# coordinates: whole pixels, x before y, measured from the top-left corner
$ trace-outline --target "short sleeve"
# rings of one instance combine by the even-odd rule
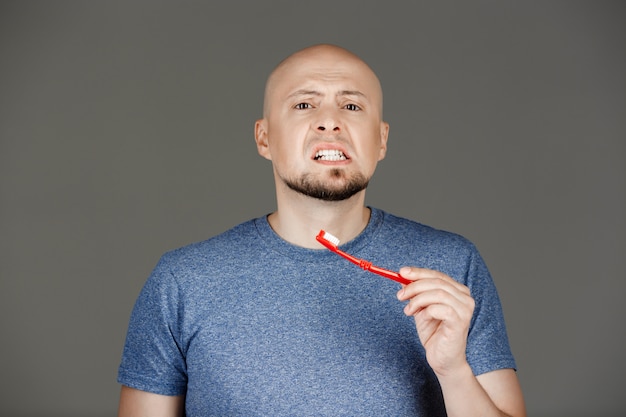
[[[118,372],[118,383],[141,390],[164,395],[180,395],[185,393],[187,377],[184,353],[181,346],[180,303],[180,289],[170,270],[166,254],[159,262],[146,282],[139,295],[132,311],[120,366]]]
[[[500,369],[511,368],[515,369],[516,365],[510,347],[500,300],[493,280],[484,261],[473,245],[469,260],[467,281],[466,285],[468,286],[475,301],[475,309],[470,328],[467,345],[467,359],[475,375],[481,374]]]

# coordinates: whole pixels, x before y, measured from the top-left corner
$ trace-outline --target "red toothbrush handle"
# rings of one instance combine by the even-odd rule
[[[370,265],[367,269],[372,272],[382,276],[388,278],[405,285],[412,283],[412,281],[402,277],[399,273],[375,266],[376,265]]]

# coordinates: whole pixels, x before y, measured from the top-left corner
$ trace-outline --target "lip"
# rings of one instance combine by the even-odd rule
[[[351,159],[350,155],[344,147],[338,144],[334,143],[320,143],[315,146],[312,150],[311,155],[311,160],[315,160],[315,156],[318,151],[325,150],[334,150],[342,152],[345,156],[347,160],[339,161],[315,161],[317,162],[322,162],[329,163],[327,162],[339,163],[337,162],[345,163]]]

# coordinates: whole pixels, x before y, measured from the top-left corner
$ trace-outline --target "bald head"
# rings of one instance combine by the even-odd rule
[[[360,84],[367,86],[368,93],[372,101],[378,103],[379,111],[382,118],[382,90],[379,79],[370,67],[356,55],[346,49],[333,45],[321,44],[305,48],[294,53],[279,63],[269,76],[265,88],[264,106],[263,115],[267,117],[275,100],[285,99],[283,95],[292,86],[309,77],[330,80],[343,74],[353,74]]]

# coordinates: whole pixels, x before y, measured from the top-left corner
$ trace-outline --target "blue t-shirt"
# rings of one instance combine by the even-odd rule
[[[186,395],[186,417],[230,416],[446,416],[442,395],[437,379],[427,362],[412,319],[403,314],[404,305],[395,298],[400,284],[364,270],[322,247],[318,250],[294,246],[281,239],[271,228],[265,216],[244,223],[206,241],[187,246],[164,255],[142,289],[132,313],[118,378],[119,383],[138,389],[165,395]],[[373,208],[367,228],[353,240],[340,246],[343,250],[387,269],[396,270],[403,266],[417,266],[442,271],[470,288],[476,304],[468,338],[467,357],[475,375],[503,368],[516,368],[510,349],[498,295],[486,266],[474,246],[461,236],[438,230]]]

